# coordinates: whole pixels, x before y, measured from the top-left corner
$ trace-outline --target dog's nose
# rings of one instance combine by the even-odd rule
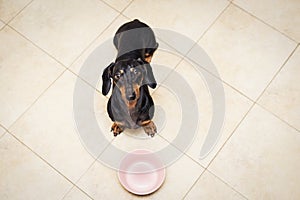
[[[127,100],[131,101],[135,99],[136,97],[136,95],[134,91],[133,93],[127,96]]]

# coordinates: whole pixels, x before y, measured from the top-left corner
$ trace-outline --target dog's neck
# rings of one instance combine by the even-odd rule
[[[136,60],[140,58],[141,59],[144,59],[142,58],[141,58],[141,54],[136,51],[132,51],[134,52],[129,52],[124,54],[118,55],[115,62],[122,60]]]

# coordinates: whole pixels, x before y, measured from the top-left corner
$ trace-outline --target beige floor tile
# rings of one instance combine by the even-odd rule
[[[259,106],[255,106],[236,131],[232,137],[213,162],[209,169],[215,174],[234,188],[243,194],[248,198],[253,199],[297,199],[300,195],[299,189],[300,177],[299,169],[300,165],[300,159],[299,155],[300,149],[300,133],[287,125],[271,114],[264,110]]]
[[[300,21],[300,2],[296,0],[268,0],[257,3],[256,1],[238,0],[234,0],[233,2],[240,6],[244,9],[271,25],[280,31],[286,34],[290,37],[299,42],[300,42],[300,29],[299,25]]]
[[[77,130],[73,115],[73,97],[75,82],[77,77],[69,72],[67,70],[47,91],[30,109],[27,113],[18,120],[11,129],[12,133],[18,137],[23,142],[31,148],[67,177],[73,181],[76,181],[88,168],[94,160],[85,147],[86,143],[83,142],[83,136]],[[102,147],[100,142],[96,151],[100,154]],[[90,87],[85,88],[89,89]]]
[[[62,199],[65,200],[91,200],[91,198],[89,197],[76,187],[75,187]]]
[[[108,141],[110,141],[115,138],[114,137],[112,132],[110,132],[112,124],[113,123],[109,117],[107,110],[107,108],[108,98],[105,97],[101,94],[97,92],[96,94],[95,92],[94,114],[95,113],[96,120],[102,132],[105,136]]]
[[[83,2],[79,0],[54,0],[52,1],[42,0],[35,1],[14,19],[10,24],[12,26],[28,38],[55,57],[67,66],[69,66],[74,59],[84,50],[84,48],[104,30],[118,13],[108,6],[100,1],[96,0],[90,0]]]
[[[153,120],[157,125],[158,130],[158,134],[163,137],[165,137],[170,134],[172,135],[176,135],[180,127],[181,123],[182,115],[181,106],[177,96],[175,92],[168,88],[168,85],[164,85],[164,83],[160,83],[163,84],[156,90],[152,96],[156,107],[157,108],[155,111]]]
[[[182,56],[174,51],[171,51],[170,48],[165,49],[164,46],[164,42],[160,41],[159,42],[160,45],[157,51],[155,53],[151,62],[151,66],[153,67],[153,71],[157,84],[160,85],[174,69],[179,63],[182,58]],[[154,91],[158,89],[160,87],[157,87]]]
[[[90,78],[86,75],[84,74],[88,74],[83,71],[80,73],[84,64],[88,59],[93,59],[91,58],[95,57],[92,62],[91,64],[94,64],[94,60],[96,61],[95,65],[99,66],[99,78],[101,78],[102,72],[101,70],[105,68],[107,66],[112,62],[114,61],[117,53],[113,44],[113,39],[114,35],[120,26],[125,23],[129,21],[129,20],[121,15],[117,17],[117,18],[95,41],[91,44],[75,62],[71,65],[70,70],[71,70],[77,74],[78,74],[88,82]],[[92,55],[95,54],[94,56]]]
[[[124,189],[120,184],[117,177],[117,172],[113,170],[108,168],[97,162],[92,166],[79,182],[78,185],[91,196],[95,199],[158,199],[182,199],[185,194],[197,179],[203,171],[201,167],[187,157],[183,156],[172,165],[166,169],[166,179],[164,183],[160,189],[154,193],[148,196],[142,197],[136,196],[131,194]]]
[[[127,5],[128,7],[128,4],[133,0],[104,0],[104,2],[108,3],[108,4],[119,11],[122,11]]]
[[[8,127],[28,108],[49,85],[63,72],[64,68],[52,59],[23,38],[14,31],[8,27],[6,27],[0,31],[0,91],[1,95],[0,100],[1,107],[0,116],[0,121],[3,126]]]
[[[197,164],[189,158],[185,156],[183,156],[178,160],[174,163],[174,164],[167,168],[166,169],[166,179],[162,187],[157,192],[152,195],[149,199],[182,199],[187,192],[192,186],[203,171],[204,169]]]
[[[0,4],[0,19],[6,22],[7,22],[17,15],[28,3],[30,3],[31,0],[11,0],[7,1],[1,1]]]
[[[185,198],[185,199],[190,200],[202,199],[217,200],[221,199],[228,200],[239,200],[246,199],[241,195],[239,194],[215,176],[209,172],[205,171],[197,182],[193,187],[192,189]]]
[[[296,46],[295,42],[288,39],[284,36],[236,7],[231,5],[223,14],[213,26],[200,41],[199,45],[205,50],[217,68],[222,79],[254,100],[258,97]],[[196,51],[192,51],[189,55],[193,60],[198,56]],[[206,65],[206,63],[199,63],[209,70],[214,73],[210,65]]]
[[[44,162],[11,136],[10,134],[6,134],[3,138],[0,139],[0,178],[0,199],[61,199],[66,192],[72,187],[72,184],[65,179]]]
[[[196,41],[213,22],[222,11],[228,4],[229,2],[225,0],[201,1],[195,1],[191,0],[183,2],[177,0],[165,1],[161,1],[157,0],[153,1],[139,0],[141,1],[134,1],[124,12],[124,14],[132,19],[137,18],[148,23],[155,28],[167,29],[184,35],[188,37],[192,40]],[[172,44],[179,49],[180,53],[182,51],[185,52],[191,47],[192,43],[187,46],[183,42],[182,45],[172,33],[165,35],[160,35],[165,42]],[[175,6],[181,9],[171,9]],[[183,47],[186,51],[183,51]],[[180,43],[178,47],[177,44]]]
[[[7,131],[5,129],[0,126],[0,139],[2,135],[5,135],[3,134]]]
[[[5,25],[6,24],[1,21],[0,22],[0,31]]]
[[[234,129],[242,119],[251,106],[252,102],[231,88],[224,84],[202,69],[196,66],[191,65],[188,61],[184,60],[176,69],[175,71],[180,74],[192,90],[195,95],[195,101],[198,107],[199,116],[198,127],[195,138],[191,141],[191,145],[187,151],[187,154],[204,166],[208,166],[209,163],[214,157],[218,151],[231,134]],[[207,136],[212,123],[213,109],[213,100],[207,84],[206,79],[211,80],[210,85],[218,84],[222,84],[224,89],[225,99],[225,118],[221,132],[220,137],[216,142],[215,146],[209,154],[204,159],[199,159],[201,149]],[[176,113],[180,113],[181,109],[179,105],[178,110],[171,111],[171,115],[166,117],[171,122],[173,129],[172,131],[168,131],[161,136],[165,137],[170,143],[176,136],[175,131],[179,130],[181,118],[175,119]],[[168,99],[162,107],[171,104],[172,109],[177,108],[170,103],[175,101],[167,97],[164,98]],[[163,92],[162,96],[166,96]],[[185,91],[185,88],[181,89]]]
[[[98,162],[97,162],[93,164],[93,165],[87,172],[80,180],[80,181],[76,184],[93,198],[96,199],[108,199],[106,200],[115,199],[133,199],[133,195],[132,195],[124,190],[118,181],[117,172],[103,165]]]
[[[286,121],[299,130],[300,130],[300,87],[298,83],[299,79],[300,71],[299,65],[300,61],[300,48],[298,48],[290,59],[270,85],[265,92],[259,101],[259,103],[269,110],[277,115],[282,119]]]

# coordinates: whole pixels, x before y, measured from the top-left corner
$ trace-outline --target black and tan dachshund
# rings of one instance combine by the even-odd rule
[[[118,52],[116,60],[104,69],[102,76],[103,83],[102,88],[102,94],[107,96],[112,84],[113,86],[112,94],[107,104],[107,108],[109,116],[114,123],[111,128],[115,137],[118,135],[126,128],[133,129],[143,127],[145,132],[152,137],[154,136],[157,131],[154,123],[152,120],[154,113],[154,104],[149,92],[148,86],[154,89],[157,84],[153,74],[152,68],[149,64],[154,53],[158,47],[153,31],[149,26],[136,19],[121,26],[117,31],[114,37],[113,42]]]

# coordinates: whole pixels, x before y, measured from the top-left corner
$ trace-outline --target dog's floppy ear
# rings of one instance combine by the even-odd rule
[[[147,63],[146,65],[145,63],[145,67],[146,73],[143,81],[144,83],[142,84],[146,84],[153,89],[156,88],[157,84],[155,79],[154,76],[151,65]]]
[[[107,95],[111,87],[111,81],[113,68],[115,64],[114,62],[109,65],[109,66],[104,69],[102,76],[103,85],[102,86],[102,93],[103,95]]]
[[[156,88],[157,84],[155,79],[154,76],[151,65],[147,62],[145,62],[140,59],[136,60],[141,64],[144,72],[144,78],[142,83],[143,85],[147,85],[153,89]]]

